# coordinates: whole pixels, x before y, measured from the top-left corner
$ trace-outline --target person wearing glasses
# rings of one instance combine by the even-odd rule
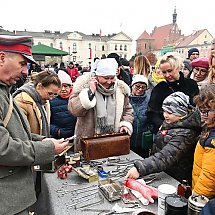
[[[48,71],[44,71],[36,74],[33,81],[28,83],[24,85],[15,92],[13,96],[17,103],[22,109],[26,116],[29,122],[31,128],[31,132],[36,134],[40,134],[50,138],[50,105],[49,100],[52,100],[59,90],[61,86],[61,82],[57,74]]]
[[[214,166],[215,160],[215,84],[208,84],[201,88],[198,96],[194,97],[194,101],[199,109],[201,115],[201,119],[203,123],[202,133],[201,134],[197,145],[196,146],[194,157],[194,161],[192,175],[192,188],[194,193],[205,196],[210,199],[215,198],[215,170]]]
[[[163,81],[157,84],[153,89],[151,93],[150,100],[148,105],[147,114],[147,118],[152,128],[153,133],[156,134],[164,119],[163,115],[162,104],[165,98],[171,94],[171,93],[179,91],[189,96],[191,105],[193,105],[193,101],[192,100],[194,96],[198,94],[199,90],[196,81],[184,77],[183,73],[181,71],[183,64],[183,63],[182,59],[178,53],[174,52],[168,52],[163,56],[161,57],[160,64],[160,69],[165,79],[165,81]]]
[[[143,150],[142,145],[142,133],[148,130],[147,124],[147,120],[146,111],[147,109],[150,96],[149,95],[146,91],[148,87],[148,80],[145,76],[137,74],[133,76],[133,79],[131,85],[131,95],[129,96],[129,100],[132,106],[134,111],[133,132],[131,138],[131,150],[138,154],[144,158],[149,156],[149,149],[145,149],[147,148],[146,146]]]
[[[28,121],[30,125],[31,131],[33,133],[42,135],[51,138],[50,131],[50,105],[49,100],[52,100],[57,93],[61,86],[60,80],[56,74],[52,72],[48,71],[44,71],[36,74],[35,75],[32,82],[29,82],[14,92],[13,96],[16,102],[20,107],[26,116]],[[39,194],[41,193],[41,181],[42,175],[39,170],[36,174],[36,182],[35,189],[37,198],[39,198]],[[46,166],[40,167],[41,168],[50,168],[50,163]],[[38,209],[33,207],[33,210],[38,210]]]
[[[61,81],[61,88],[58,93],[59,94],[55,98],[50,101],[51,113],[50,126],[50,130],[51,136],[57,139],[64,138],[68,138],[73,136],[74,134],[75,127],[76,121],[76,117],[73,116],[68,110],[68,105],[69,97],[71,96],[72,92],[72,86],[73,84],[71,78],[65,71],[61,70],[58,71],[58,76]]]
[[[196,81],[200,89],[204,84],[206,84],[208,82],[209,66],[209,62],[208,58],[204,57],[201,57],[196,59],[191,62],[192,70],[192,72],[190,78]]]

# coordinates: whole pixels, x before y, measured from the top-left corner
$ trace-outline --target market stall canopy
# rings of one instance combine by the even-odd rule
[[[68,55],[68,52],[64,51],[51,47],[47,46],[43,44],[38,44],[40,45],[36,45],[32,47],[32,54],[35,55],[53,56],[64,56]]]

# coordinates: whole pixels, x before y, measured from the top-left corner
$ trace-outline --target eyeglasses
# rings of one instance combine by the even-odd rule
[[[49,97],[57,96],[57,94],[52,92],[48,92],[47,90],[47,95],[48,93]]]
[[[147,89],[147,86],[143,85],[141,85],[137,84],[139,85],[134,85],[134,87],[138,90],[142,90],[140,89],[145,90]]]
[[[215,110],[203,110],[199,109],[200,114],[205,117],[208,117],[209,112],[215,112]]]
[[[201,75],[205,75],[209,72],[208,71],[207,69],[201,69],[197,67],[196,66],[193,70],[194,73],[197,74],[199,73]]]
[[[55,93],[47,91],[48,90],[44,87],[43,87],[48,96],[48,97],[52,97],[57,96],[57,93]]]

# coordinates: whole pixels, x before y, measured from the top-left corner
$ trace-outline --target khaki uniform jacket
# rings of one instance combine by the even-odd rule
[[[42,129],[43,127],[41,118],[41,114],[39,109],[37,105],[30,95],[29,96],[26,92],[22,92],[17,95],[14,98],[18,105],[20,106],[27,117],[29,123],[31,128],[32,133],[38,134],[42,134]],[[45,111],[46,109],[48,123],[50,124],[50,104],[48,100],[45,105]]]
[[[31,165],[34,165],[50,163],[54,158],[54,144],[50,141],[40,141],[45,137],[30,133],[30,127],[26,118],[22,111],[14,101],[13,104],[13,111],[7,126],[3,127],[3,121],[7,113],[9,105],[9,88],[4,83],[0,82],[0,153],[0,215],[13,215],[26,209],[36,201],[32,171]]]
[[[78,77],[73,88],[73,93],[69,101],[68,108],[73,115],[77,117],[77,121],[75,131],[77,137],[76,141],[76,151],[81,149],[80,142],[79,140],[81,136],[91,136],[95,135],[95,118],[96,120],[94,108],[96,105],[96,100],[95,96],[91,102],[88,96],[89,84],[90,74],[86,74]],[[131,132],[131,134],[133,130],[132,126],[133,120],[133,110],[131,104],[129,103],[129,99],[130,89],[126,83],[122,81],[117,79],[116,100],[116,110],[115,131],[119,131],[120,127],[124,126],[128,127]]]

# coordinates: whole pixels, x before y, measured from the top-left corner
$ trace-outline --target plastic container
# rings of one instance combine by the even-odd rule
[[[202,209],[209,200],[208,198],[200,195],[196,196],[197,195],[193,195],[189,197],[188,202],[188,213],[186,214],[191,215],[199,215]]]
[[[165,200],[165,215],[187,215],[188,204],[188,200],[186,198],[175,194],[176,195],[167,196]]]

